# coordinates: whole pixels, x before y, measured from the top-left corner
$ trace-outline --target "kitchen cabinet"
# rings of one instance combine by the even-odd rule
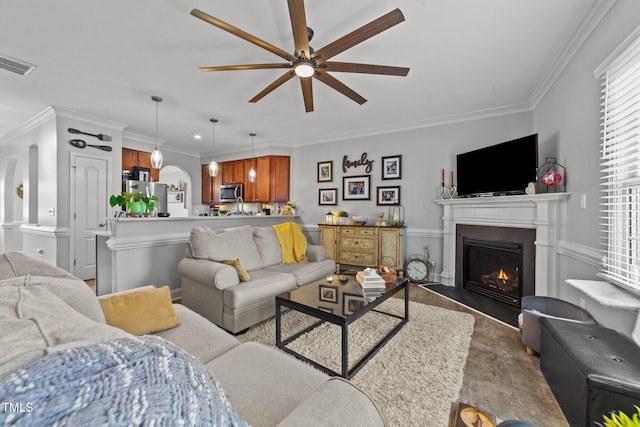
[[[208,164],[201,165],[202,186],[201,201],[202,204],[217,204],[219,197],[219,187],[222,181],[220,172],[222,172],[220,168],[221,164],[219,163],[219,171],[217,177],[211,177],[209,174]]]
[[[285,202],[289,200],[290,176],[290,156],[270,156],[270,195],[269,202]]]
[[[351,226],[324,224],[319,224],[320,232],[320,242],[327,252],[327,257],[335,260],[339,269],[341,264],[365,267],[377,267],[381,265],[395,266],[396,269],[402,269],[404,261],[404,228],[387,226]]]
[[[270,155],[256,158],[244,160],[244,170],[247,176],[244,187],[245,189],[245,201],[250,202],[270,202],[271,164],[271,160]],[[252,166],[256,169],[256,181],[252,183],[248,179],[248,175],[249,171]]]
[[[152,181],[157,182],[159,181],[159,169],[152,168],[151,163],[151,153],[142,151],[125,148],[122,148],[122,170],[127,170],[132,172],[134,167],[136,166],[150,169],[150,173]]]
[[[283,203],[289,200],[290,174],[290,156],[262,156],[258,157],[224,162],[219,163],[219,173],[217,178],[210,182],[207,165],[202,165],[202,177],[203,182],[202,191],[202,203],[208,203],[209,197],[212,202],[218,202],[219,185],[226,184],[242,183],[244,187],[244,201],[252,203]],[[252,166],[256,169],[256,181],[252,183],[248,181],[248,173]]]

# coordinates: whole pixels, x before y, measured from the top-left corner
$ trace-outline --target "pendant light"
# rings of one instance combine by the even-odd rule
[[[248,174],[248,178],[249,182],[255,182],[257,176],[256,171],[254,167],[254,137],[257,135],[254,133],[250,133],[250,134],[252,141],[252,150],[251,154],[252,160],[252,165],[250,169]]]
[[[216,177],[218,174],[219,169],[218,164],[213,157],[208,166],[209,174],[212,177]],[[215,125],[218,121],[218,120],[214,118],[210,118],[209,120],[212,124],[212,149],[213,149],[215,141]]]
[[[155,130],[156,136],[156,145],[151,155],[151,166],[156,169],[161,169],[163,161],[163,156],[161,152],[158,147],[158,107],[159,103],[163,101],[163,99],[157,96],[152,96],[151,98],[156,104],[156,121],[155,126],[156,126]]]

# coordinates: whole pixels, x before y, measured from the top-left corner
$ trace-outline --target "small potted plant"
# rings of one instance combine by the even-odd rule
[[[155,201],[159,200],[155,195],[148,197],[141,192],[128,192],[124,191],[117,195],[111,195],[109,201],[111,207],[120,206],[123,212],[126,210],[131,215],[137,216],[144,215],[145,211],[151,213],[155,207]],[[137,189],[138,185],[133,185],[131,189]]]
[[[631,418],[623,412],[619,410],[617,414],[613,412],[608,416],[603,416],[604,420],[604,424],[599,424],[604,427],[640,427],[640,407],[634,405],[636,409],[636,413],[634,413]]]
[[[349,216],[348,212],[342,210],[338,212],[336,216],[336,224],[345,225]]]

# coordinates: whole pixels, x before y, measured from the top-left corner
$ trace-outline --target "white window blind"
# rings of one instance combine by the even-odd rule
[[[608,280],[636,293],[640,293],[640,36],[636,36],[607,66],[603,75],[602,156],[601,166],[603,190],[602,208],[604,223],[604,234],[606,245],[606,254],[601,275]]]

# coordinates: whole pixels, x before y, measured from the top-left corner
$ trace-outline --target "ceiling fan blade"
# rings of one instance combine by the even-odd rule
[[[320,66],[326,71],[339,72],[362,73],[401,76],[406,76],[410,70],[409,68],[390,66],[377,65],[353,63],[337,62],[327,62]]]
[[[248,64],[240,65],[218,66],[200,67],[200,70],[205,72],[222,71],[245,70],[268,69],[288,68],[292,68],[292,65],[289,63],[269,63],[265,64]]]
[[[191,12],[192,15],[219,28],[239,37],[245,40],[277,55],[288,61],[292,61],[296,59],[294,56],[277,47],[250,34],[225,22],[211,16],[197,9],[193,9]]]
[[[304,0],[288,0],[288,5],[294,40],[296,56],[302,56],[310,59],[309,48],[309,42],[304,4]]]
[[[313,103],[312,78],[301,78],[300,79],[305,107],[306,112],[311,112],[314,110]]]
[[[258,94],[248,101],[254,103],[257,102],[277,88],[295,76],[294,70],[290,70],[285,74],[272,83],[263,90]]]
[[[367,100],[344,84],[329,74],[325,72],[321,72],[317,71],[314,75],[314,77],[336,90],[354,101],[361,105],[368,101]]]
[[[404,21],[405,19],[402,13],[398,8],[392,11],[344,36],[315,52],[311,57],[317,60],[323,62],[340,53],[378,34]]]

